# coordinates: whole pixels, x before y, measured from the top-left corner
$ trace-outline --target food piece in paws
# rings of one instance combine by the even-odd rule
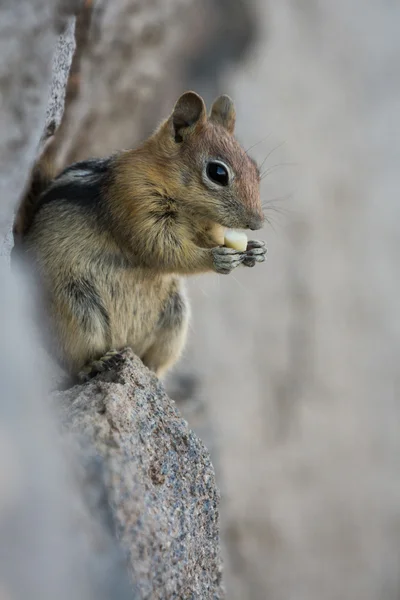
[[[224,243],[226,247],[241,251],[246,251],[248,239],[245,233],[240,232],[233,230],[229,230],[225,232]]]

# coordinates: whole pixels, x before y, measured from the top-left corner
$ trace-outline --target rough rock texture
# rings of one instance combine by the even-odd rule
[[[110,506],[117,536],[128,557],[132,579],[138,597],[155,599],[181,598],[222,599],[218,509],[219,495],[216,487],[214,473],[207,450],[181,417],[157,379],[129,350],[125,362],[116,373],[105,374],[86,384],[55,395],[54,400],[63,410],[63,421],[67,430],[84,440],[84,456],[91,447],[103,473],[107,498],[106,504]]]
[[[10,0],[0,4],[0,77],[1,102],[0,123],[0,193],[1,197],[0,210],[0,261],[9,254],[11,243],[10,231],[13,211],[23,190],[36,155],[40,139],[51,121],[57,123],[61,120],[64,104],[64,90],[74,47],[73,30],[73,17],[68,20],[66,16],[73,7],[72,1],[69,6],[47,0],[24,0],[17,2]],[[60,27],[65,30],[55,54],[55,47]]]
[[[50,85],[50,92],[47,103],[45,125],[43,136],[45,137],[49,129],[51,134],[54,129],[58,128],[61,122],[63,116],[66,90],[69,73],[75,48],[75,19],[71,18],[64,29],[63,33],[59,37],[58,42],[53,55],[52,74]]]
[[[153,130],[160,119],[166,117],[181,92],[198,84],[200,80],[205,98],[210,102],[216,93],[222,71],[247,50],[253,40],[256,27],[252,3],[241,0],[204,0],[201,4],[191,0],[120,0],[112,3],[101,0],[86,3],[77,20],[77,52],[74,58],[65,117],[56,141],[57,160],[60,167],[85,157],[106,155],[117,149],[132,147]]]
[[[143,133],[143,121],[149,114],[150,109],[165,92],[165,82],[176,81],[183,58],[181,52],[182,40],[186,37],[190,8],[194,0],[120,0],[116,2],[96,0],[84,18],[90,23],[88,32],[83,35],[79,69],[79,92],[69,106],[65,118],[59,148],[59,162],[63,164],[91,156],[105,155],[115,150],[134,145]]]

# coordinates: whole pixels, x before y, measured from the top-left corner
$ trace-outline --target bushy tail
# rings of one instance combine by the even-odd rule
[[[36,208],[37,201],[44,190],[45,190],[56,175],[56,169],[53,155],[50,149],[54,136],[52,136],[46,140],[40,156],[32,170],[31,175],[24,194],[22,198],[15,217],[13,228],[14,244],[21,240],[30,228]]]

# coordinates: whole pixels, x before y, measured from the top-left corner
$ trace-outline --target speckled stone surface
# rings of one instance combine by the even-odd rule
[[[64,124],[58,159],[65,165],[92,156],[105,156],[119,149],[132,147],[152,131],[161,117],[166,117],[168,113],[163,111],[154,113],[152,107],[169,92],[173,95],[165,110],[170,111],[180,91],[179,75],[185,55],[182,48],[190,26],[197,24],[194,16],[189,20],[196,0],[93,0],[90,30],[87,44],[82,52],[79,71],[80,77],[79,94],[69,107]],[[168,88],[173,85],[173,92]]]
[[[41,137],[46,136],[46,131],[50,124],[57,126],[61,119],[64,108],[65,86],[75,45],[74,38],[74,18],[69,16],[73,3],[52,2],[48,0],[8,0],[0,3],[0,89],[1,103],[0,126],[0,190],[2,201],[0,205],[0,263],[7,263],[12,244],[11,232],[13,213],[21,195],[38,151],[38,147]],[[57,24],[63,25],[63,32],[57,41]]]
[[[224,599],[221,577],[221,564],[219,538],[219,494],[208,452],[200,440],[189,428],[155,376],[128,350],[125,354],[125,361],[117,372],[104,374],[86,384],[55,395],[56,402],[60,406],[65,427],[85,441],[83,448],[91,447],[102,464],[102,471],[116,534],[127,557],[136,595],[143,599]]]
[[[67,82],[72,59],[75,48],[75,40],[74,36],[75,24],[75,19],[70,17],[63,32],[59,37],[56,49],[53,57],[52,74],[49,97],[46,112],[46,119],[44,135],[47,129],[53,130],[59,126],[63,115],[66,89]]]

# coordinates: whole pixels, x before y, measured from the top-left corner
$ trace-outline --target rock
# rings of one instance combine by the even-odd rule
[[[64,107],[64,88],[68,73],[74,47],[73,34],[73,18],[66,18],[66,7],[46,0],[22,0],[16,3],[11,0],[0,3],[0,74],[1,111],[0,124],[0,191],[2,200],[0,206],[0,258],[3,262],[9,254],[12,243],[10,233],[13,211],[29,177],[30,169],[34,161],[41,136],[51,122],[59,123]],[[55,53],[59,27],[65,30]]]
[[[59,425],[49,407],[48,396],[48,366],[35,334],[29,314],[34,294],[25,277],[16,279],[6,265],[0,263],[0,313],[4,315],[0,342],[0,597],[24,600],[117,600],[136,600],[126,572],[125,558],[117,544],[104,501],[105,494],[98,460],[88,451],[78,457],[73,436],[60,436]]]
[[[57,140],[59,165],[63,165],[92,156],[100,156],[134,145],[144,133],[145,123],[153,128],[156,123],[147,120],[152,107],[165,92],[165,87],[172,81],[177,82],[179,67],[184,60],[182,53],[182,41],[188,34],[190,10],[194,4],[194,0],[154,0],[150,3],[146,0],[119,0],[115,3],[104,0],[95,0],[90,8],[86,7],[84,18],[87,32],[80,30],[80,44],[78,41],[79,63],[74,70],[79,90],[74,96],[66,112],[62,130]]]
[[[65,96],[69,73],[75,48],[75,39],[74,35],[75,29],[75,19],[70,19],[64,31],[59,38],[53,59],[51,84],[50,89],[50,95],[46,111],[45,129],[44,133],[50,130],[49,134],[60,125],[64,111]]]
[[[73,61],[71,89],[61,130],[57,138],[57,160],[60,167],[88,157],[106,155],[116,150],[133,146],[152,131],[159,120],[167,116],[180,92],[195,86],[211,103],[218,90],[221,73],[251,47],[256,35],[256,16],[253,6],[244,0],[205,0],[201,4],[191,0],[139,0],[120,0],[111,3],[103,0],[85,3],[77,21],[77,51]]]
[[[219,495],[208,451],[182,418],[157,378],[127,349],[124,362],[117,372],[102,374],[87,384],[54,394],[54,401],[60,408],[65,431],[76,435],[86,462],[89,449],[98,462],[106,496],[102,506],[109,506],[117,537],[127,557],[132,580],[139,598],[164,599],[174,598],[187,599],[197,598],[217,600],[224,597],[221,581],[221,563],[219,541]]]

